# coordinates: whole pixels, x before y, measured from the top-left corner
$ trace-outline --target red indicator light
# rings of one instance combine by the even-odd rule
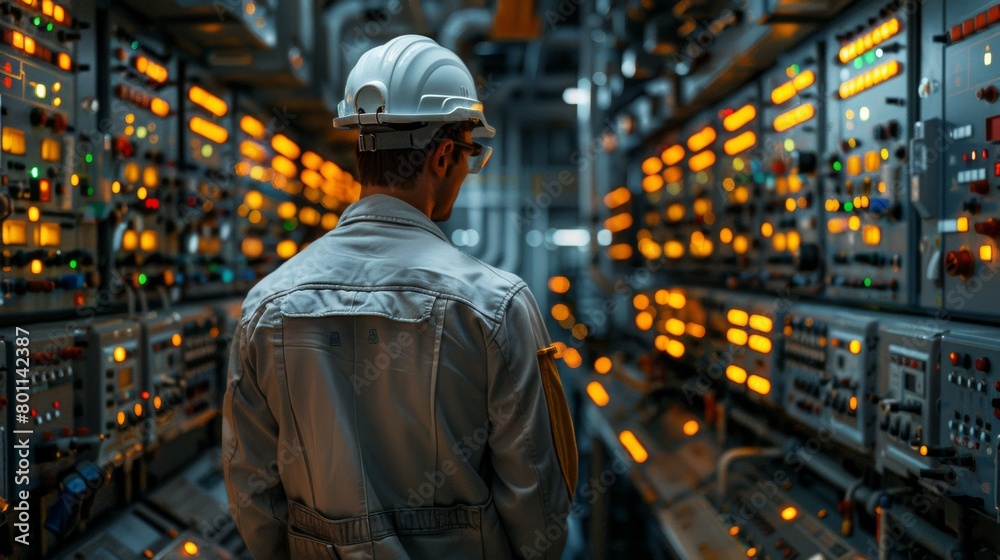
[[[991,142],[1000,141],[1000,115],[994,115],[986,119],[986,141]]]
[[[158,210],[160,207],[160,203],[159,199],[153,198],[147,198],[144,202],[146,209],[151,210]]]
[[[140,395],[141,397],[141,399],[146,400],[148,399],[150,395],[148,391],[142,391]]]
[[[46,179],[40,179],[39,182],[39,200],[42,202],[51,202],[51,184],[50,180]]]
[[[36,417],[37,415],[37,410],[33,408],[30,410],[30,414],[32,417]]]
[[[53,408],[58,410],[59,409],[61,405],[59,401],[54,401],[53,404]]]
[[[1000,162],[996,162],[994,168],[994,175],[1000,177]]]

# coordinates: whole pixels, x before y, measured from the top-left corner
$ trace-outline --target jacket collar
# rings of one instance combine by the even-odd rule
[[[394,197],[383,194],[373,194],[360,199],[347,207],[341,215],[338,225],[348,225],[355,222],[368,221],[388,222],[418,227],[436,236],[445,242],[449,242],[448,238],[439,227],[424,214],[408,203]]]

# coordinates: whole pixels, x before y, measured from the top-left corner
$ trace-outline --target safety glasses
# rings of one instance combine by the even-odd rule
[[[478,143],[468,143],[456,140],[452,140],[453,143],[462,148],[469,149],[471,153],[468,161],[469,173],[474,174],[478,173],[487,163],[492,153],[492,147],[482,145]]]

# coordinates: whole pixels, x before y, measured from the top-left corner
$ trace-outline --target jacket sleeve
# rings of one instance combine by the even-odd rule
[[[489,349],[489,376],[488,402],[491,427],[489,442],[494,478],[492,484],[493,498],[516,558],[559,559],[566,542],[567,521],[576,480],[577,454],[572,424],[561,385],[550,352],[537,352],[549,345],[549,338],[533,296],[525,286],[513,295]],[[545,390],[545,375],[555,376],[555,390]]]
[[[229,381],[223,404],[223,424],[222,428],[223,470],[228,494],[230,511],[250,553],[256,560],[289,558],[287,540],[287,502],[278,474],[278,425],[261,390],[257,366],[271,363],[269,350],[256,351],[248,338],[246,324],[240,324],[231,346],[228,375]]]

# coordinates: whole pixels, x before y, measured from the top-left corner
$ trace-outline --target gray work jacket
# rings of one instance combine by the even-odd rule
[[[347,207],[335,229],[322,236],[260,282],[247,295],[232,346],[223,422],[223,464],[232,515],[251,553],[258,560],[289,558],[428,559],[560,558],[578,465],[573,430],[548,335],[534,299],[523,280],[458,251],[427,216],[403,201],[384,195],[371,195]]]

